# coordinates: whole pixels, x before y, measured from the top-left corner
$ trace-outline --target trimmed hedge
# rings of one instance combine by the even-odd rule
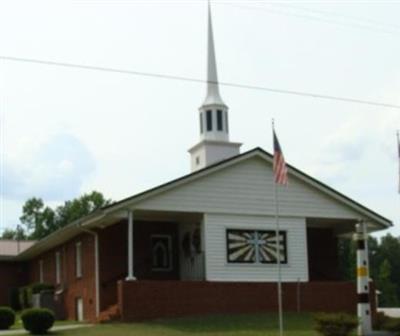
[[[55,319],[54,313],[51,310],[43,308],[30,308],[32,309],[27,309],[22,312],[21,317],[23,324],[24,328],[32,334],[35,335],[46,334],[49,329],[53,326]]]
[[[19,288],[19,302],[22,309],[32,308],[32,296],[33,294],[37,294],[44,290],[54,290],[54,286],[49,284],[41,283],[33,283],[33,284],[23,287]]]
[[[15,314],[14,310],[8,307],[0,307],[0,330],[6,330],[10,328],[15,322]]]
[[[336,314],[331,314],[321,313],[314,316],[315,326],[315,330],[321,334],[325,336],[346,336],[350,335],[353,330],[358,326],[358,321],[356,317],[351,315],[342,313]]]
[[[43,283],[34,283],[29,286],[31,290],[31,294],[37,294],[41,292],[41,291],[48,290],[54,290],[54,286],[49,284]]]

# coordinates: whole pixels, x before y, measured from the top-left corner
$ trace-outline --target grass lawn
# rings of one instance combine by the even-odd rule
[[[89,328],[72,330],[55,332],[51,335],[70,336],[76,336],[84,334],[88,336],[166,336],[199,335],[215,336],[219,335],[274,336],[278,336],[277,325],[277,315],[271,314],[252,314],[250,315],[214,316],[158,320],[149,322],[128,324],[118,323],[98,325]],[[284,318],[285,332],[285,336],[318,336],[313,330],[312,314],[305,314],[287,313]]]

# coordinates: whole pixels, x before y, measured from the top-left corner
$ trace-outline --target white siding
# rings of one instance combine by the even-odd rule
[[[269,282],[277,280],[277,266],[264,264],[235,264],[227,263],[226,229],[238,228],[243,229],[248,229],[275,230],[275,218],[263,216],[241,216],[225,215],[205,214],[206,255],[207,281],[252,281]],[[281,218],[280,221],[281,230],[287,231],[287,243],[288,263],[281,266],[282,274],[282,280],[287,282],[294,281],[308,281],[308,267],[306,235],[306,226],[304,218]]]
[[[216,172],[197,179],[138,203],[134,206],[138,209],[212,213],[241,214],[261,214],[274,215],[275,211],[272,172],[271,165],[260,157],[254,157]],[[279,194],[280,204],[280,213],[287,216],[304,217],[345,218],[360,218],[359,214],[349,207],[316,189],[293,177],[289,177],[289,188],[280,188]]]

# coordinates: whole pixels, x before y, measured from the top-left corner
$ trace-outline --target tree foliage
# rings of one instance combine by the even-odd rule
[[[369,237],[368,243],[370,267],[370,276],[375,281],[376,287],[381,293],[379,300],[380,306],[387,307],[394,307],[399,305],[400,301],[400,237],[396,238],[388,234],[379,240],[373,237]],[[353,241],[349,239],[344,239],[339,241],[339,268],[343,280],[355,280],[356,270],[356,247]]]
[[[27,200],[23,206],[22,211],[22,215],[20,218],[21,224],[17,230],[8,229],[3,232],[2,239],[28,239],[39,240],[74,221],[83,217],[102,207],[111,203],[111,201],[105,198],[102,193],[95,191],[90,192],[72,200],[65,201],[62,205],[58,206],[54,209],[46,205],[41,198],[34,197]]]

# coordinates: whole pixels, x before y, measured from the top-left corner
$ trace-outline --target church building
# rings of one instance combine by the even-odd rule
[[[198,112],[199,142],[190,148],[191,172],[184,176],[107,206],[67,226],[13,255],[0,255],[0,305],[6,305],[7,292],[13,287],[39,282],[55,285],[55,300],[61,307],[67,319],[98,321],[116,320],[129,321],[175,316],[229,313],[277,312],[278,252],[281,263],[281,276],[283,284],[283,311],[295,311],[356,312],[357,298],[356,285],[340,279],[337,241],[339,237],[351,238],[359,221],[365,221],[370,232],[386,229],[392,225],[391,221],[292,166],[288,165],[289,187],[279,189],[280,232],[276,231],[273,165],[273,156],[259,147],[241,154],[241,143],[231,141],[229,131],[229,108],[221,97],[218,81],[211,15],[209,10],[208,27],[207,94]],[[280,249],[275,248],[278,240]]]

